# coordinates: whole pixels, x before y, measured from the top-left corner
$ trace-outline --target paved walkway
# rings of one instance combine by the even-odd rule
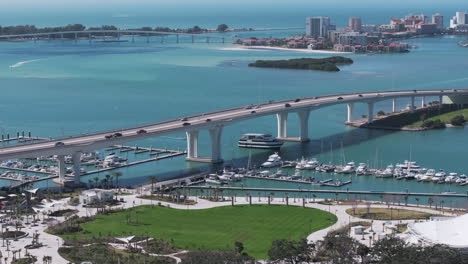
[[[24,246],[32,243],[32,234],[37,231],[40,235],[39,242],[47,246],[37,249],[28,250],[28,252],[38,257],[38,262],[42,261],[43,256],[52,256],[52,263],[57,264],[64,264],[69,263],[59,255],[57,251],[59,247],[63,244],[63,240],[56,236],[44,232],[48,225],[40,224],[36,226],[27,225],[22,231],[28,232],[28,236],[17,241],[11,241],[10,250],[22,249],[21,256],[25,253]],[[315,208],[333,213],[338,217],[338,221],[333,225],[329,227],[311,234],[306,238],[310,241],[314,241],[321,240],[329,231],[338,229],[352,222],[361,221],[371,221],[350,216],[346,213],[346,209],[352,208],[352,205],[326,205],[315,203],[311,203],[309,199],[305,206],[309,208]],[[374,232],[366,231],[366,235],[352,235],[363,243],[368,244],[371,236],[375,240],[380,232],[387,234],[392,231],[384,226],[391,224],[414,222],[414,220],[408,220],[406,221],[373,221],[372,228]],[[198,204],[192,205],[182,205],[164,202],[160,202],[163,206],[169,206],[173,208],[193,210],[204,209],[222,206],[230,206],[232,201],[217,202],[213,202],[195,197],[190,197],[190,199],[196,200]],[[127,195],[117,196],[118,199],[123,198],[125,202],[112,208],[129,208],[141,205],[148,205],[160,203],[155,201],[137,198],[138,193],[131,191],[133,195]],[[78,211],[77,215],[82,216],[96,215],[97,209],[83,207],[81,204],[77,206],[71,206],[65,203],[63,205],[59,204],[52,210],[73,209]],[[439,214],[440,212],[428,208],[420,207],[412,207],[408,209]],[[267,198],[263,197],[259,199],[252,196],[252,204],[268,204]],[[292,206],[303,206],[302,199],[296,199],[290,198],[288,203]],[[8,256],[7,264],[11,262],[12,256],[11,251],[5,252],[6,248],[0,248],[4,257]],[[247,197],[237,197],[234,204],[248,204]],[[276,197],[270,204],[285,204],[282,198]],[[177,262],[181,261],[175,255],[180,254],[180,252],[171,255]],[[373,204],[372,207],[387,207],[386,205],[378,204]],[[56,217],[57,221],[65,221],[65,217]],[[391,206],[394,208],[406,208],[403,206]],[[144,187],[144,193],[148,194]],[[361,205],[358,207],[365,207],[365,205]],[[317,203],[321,199],[316,199]],[[67,201],[69,198],[62,200]]]

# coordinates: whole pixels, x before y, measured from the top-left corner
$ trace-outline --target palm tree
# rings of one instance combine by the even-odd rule
[[[105,175],[106,188],[108,189],[109,187],[110,179],[110,175],[106,174],[108,175]]]
[[[118,182],[119,177],[123,176],[123,173],[118,171],[114,171],[113,173],[112,171],[112,174],[114,177],[116,181],[116,187],[119,188],[119,180]]]
[[[419,198],[415,198],[415,200],[417,203],[417,207],[419,207],[419,203],[420,199]]]
[[[430,209],[434,201],[432,197],[431,197],[429,198],[428,199],[428,204],[430,205]]]
[[[316,194],[312,194],[313,199],[313,203],[315,203],[315,198],[316,200],[317,196]]]
[[[153,194],[154,190],[154,185],[157,181],[157,178],[154,176],[149,176],[148,179],[151,183],[151,195]]]
[[[99,177],[95,177],[94,179],[95,183],[95,187],[99,186],[98,185],[99,179]]]

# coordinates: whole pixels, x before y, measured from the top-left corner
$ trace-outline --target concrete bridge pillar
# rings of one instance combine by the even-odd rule
[[[78,184],[77,185],[80,183],[81,169],[80,171],[81,165],[81,152],[76,152],[72,154],[73,167],[74,177],[74,184]]]
[[[410,112],[414,112],[415,108],[415,97],[413,96],[411,96],[410,107]]]
[[[308,136],[309,136],[308,133],[309,123],[310,111],[308,110],[304,110],[297,112],[300,124],[300,134],[299,141],[302,142],[307,142],[310,140]]]
[[[136,35],[132,34],[132,43],[135,43],[135,36]]]
[[[225,42],[225,38],[223,36],[222,41],[223,45]]]
[[[198,139],[199,131],[188,131],[187,133],[186,131],[187,139],[187,157],[188,159],[197,158],[198,156]]]
[[[421,107],[425,107],[426,103],[426,98],[424,95],[421,99]]]
[[[353,121],[353,117],[354,103],[348,103],[347,106],[347,122],[349,123]]]
[[[150,42],[149,37],[148,33],[147,35],[146,33],[146,38],[147,38],[146,42],[149,43]]]
[[[193,44],[194,42],[194,36],[193,35],[191,36],[192,42]]]
[[[396,111],[396,98],[393,98],[392,101],[392,113],[395,113]]]
[[[209,129],[209,132],[211,140],[211,149],[212,153],[211,154],[211,162],[213,163],[217,163],[222,162],[221,149],[221,144],[222,126],[219,126]]]
[[[368,105],[368,117],[367,115],[368,121],[366,122],[371,123],[373,121],[374,113],[374,102],[369,102]]]
[[[78,40],[78,35],[79,34],[75,33],[75,38],[74,36],[75,42],[75,44]]]
[[[89,43],[93,42],[92,41],[92,37],[90,32],[88,35]]]
[[[287,123],[288,113],[284,112],[277,114],[277,125],[278,123],[277,132],[278,132],[277,135],[278,138],[286,138],[287,136]]]
[[[443,104],[442,103],[443,97],[441,96],[439,96],[439,108],[442,108]]]
[[[176,38],[176,43],[179,43],[179,35],[177,33]]]
[[[66,169],[65,163],[65,159],[64,155],[58,155],[57,157],[58,167],[58,171],[59,181],[62,183],[65,177]]]

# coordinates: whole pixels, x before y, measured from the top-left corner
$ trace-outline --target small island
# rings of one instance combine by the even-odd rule
[[[340,56],[332,56],[334,57],[322,58],[318,59],[314,58],[306,58],[283,60],[258,60],[255,62],[249,64],[249,67],[275,68],[288,69],[314,70],[320,71],[335,72],[341,71],[340,70],[337,65],[346,65],[354,63],[352,59]]]

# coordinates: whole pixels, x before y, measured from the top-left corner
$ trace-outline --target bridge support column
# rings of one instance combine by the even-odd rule
[[[147,38],[146,42],[149,43],[150,42],[149,37],[148,33],[147,35],[146,33],[146,38]]]
[[[349,123],[353,121],[353,117],[354,103],[348,103],[347,106],[347,122]]]
[[[80,183],[81,169],[80,171],[81,161],[81,152],[76,152],[72,154],[73,167],[74,177],[74,184],[78,185]]]
[[[198,139],[199,131],[188,131],[187,133],[186,131],[187,139],[187,159],[199,158],[198,157]]]
[[[223,36],[222,41],[223,45],[225,42],[225,38]]]
[[[396,111],[396,98],[393,98],[392,101],[392,113],[395,113]]]
[[[59,182],[63,182],[63,181],[65,178],[66,168],[65,163],[65,159],[64,155],[58,155],[57,158],[58,166],[58,170]]]
[[[426,105],[426,99],[424,95],[421,99],[421,107],[425,107]]]
[[[415,108],[415,98],[413,95],[411,98],[410,105],[409,109],[411,113],[414,112]]]
[[[176,35],[176,43],[179,43],[179,35]]]
[[[164,36],[161,36],[160,42],[161,44],[164,43]]]
[[[310,141],[308,133],[309,123],[310,111],[308,110],[303,110],[298,112],[297,112],[299,120],[300,126],[300,132],[299,141],[302,142],[306,142]]]
[[[282,113],[278,113],[277,116],[277,137],[282,139],[287,137],[287,123],[288,113],[284,112]]]
[[[193,44],[194,42],[194,36],[193,35],[191,36],[192,42]]]
[[[209,43],[210,41],[209,37],[206,38],[206,43]]]
[[[135,36],[136,35],[132,34],[132,43],[135,43]]]
[[[211,152],[212,150],[211,157],[211,162],[214,163],[219,163],[223,162],[221,154],[221,144],[222,126],[217,126],[217,127],[209,129],[209,132],[211,140]]]
[[[92,41],[92,37],[90,32],[88,35],[89,43],[93,42]]]
[[[374,102],[369,102],[368,105],[368,114],[367,119],[368,119],[367,123],[371,123],[373,121],[374,113]]]
[[[443,104],[442,102],[443,98],[442,96],[439,96],[439,108],[442,108]]]
[[[78,39],[78,35],[79,34],[75,33],[75,37],[74,40],[75,38],[75,43],[77,43]]]

